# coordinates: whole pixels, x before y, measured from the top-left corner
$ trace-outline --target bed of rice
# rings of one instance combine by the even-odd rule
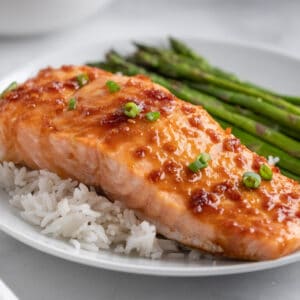
[[[66,239],[76,248],[92,251],[98,251],[110,249],[115,252],[127,254],[133,254],[154,259],[160,258],[164,255],[173,258],[186,258],[195,260],[201,258],[201,252],[184,248],[174,241],[158,238],[155,226],[146,221],[139,220],[133,211],[126,208],[118,201],[112,203],[106,198],[97,194],[93,187],[88,187],[71,179],[63,180],[55,174],[44,170],[36,171],[29,170],[24,167],[19,167],[10,162],[2,162],[0,166],[0,187],[9,193],[11,205],[20,209],[20,216],[32,224],[40,227],[43,234]]]

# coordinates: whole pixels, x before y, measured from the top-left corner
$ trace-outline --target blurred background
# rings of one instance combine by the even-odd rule
[[[161,0],[48,0],[41,1],[37,0],[0,0],[0,60],[1,64],[0,75],[20,66],[42,54],[60,49],[67,46],[88,43],[92,41],[102,41],[108,38],[128,38],[133,39],[138,37],[174,35],[174,36],[201,37],[234,41],[242,41],[255,44],[260,43],[273,47],[280,48],[293,55],[300,56],[300,20],[299,16],[300,6],[300,1],[294,0],[263,0],[175,0],[171,1]]]
[[[0,0],[0,78],[17,68],[21,67],[39,56],[61,49],[97,41],[102,42],[108,39],[127,39],[134,40],[140,38],[171,35],[178,37],[199,37],[264,45],[273,48],[280,49],[287,53],[300,58],[300,1],[294,0],[160,0],[12,0]],[[174,279],[131,275],[95,269],[75,264],[41,253],[18,242],[0,232],[0,276],[15,292],[22,299],[189,299],[257,299],[299,299],[299,264],[295,264],[278,269],[256,273],[212,278]]]

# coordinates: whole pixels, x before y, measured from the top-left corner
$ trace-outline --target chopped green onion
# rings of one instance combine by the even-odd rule
[[[4,97],[6,93],[7,93],[14,90],[18,87],[18,85],[16,81],[15,81],[11,83],[3,90],[4,91],[0,94],[0,98]]]
[[[204,152],[204,153],[201,154],[198,158],[201,162],[206,163],[210,160],[211,160],[211,158],[209,154]]]
[[[255,189],[259,187],[261,183],[261,178],[259,174],[252,172],[246,172],[243,174],[243,178],[242,180],[244,185],[248,188]]]
[[[140,108],[133,102],[129,102],[124,105],[124,114],[130,118],[134,118],[139,115],[140,112]]]
[[[189,164],[188,167],[191,171],[195,173],[199,171],[199,170],[207,167],[208,166],[208,162],[211,158],[209,154],[207,153],[201,153],[196,159],[196,160]]]
[[[272,170],[271,169],[268,165],[264,164],[263,164],[260,166],[259,173],[262,178],[262,179],[267,180],[272,180],[273,174]]]
[[[83,74],[79,74],[76,78],[77,81],[80,87],[82,87],[88,83],[89,82],[89,78],[87,74],[85,73],[81,73]]]
[[[203,163],[198,160],[195,160],[195,161],[189,164],[188,167],[193,173],[195,173],[199,171],[201,169],[207,167],[207,163]]]
[[[148,121],[153,122],[159,119],[160,117],[160,112],[156,111],[154,112],[150,112],[146,113],[146,117]]]
[[[77,102],[75,98],[71,98],[69,101],[68,106],[68,110],[74,110],[76,107]]]
[[[111,80],[108,80],[106,83],[106,85],[109,91],[112,93],[118,92],[120,90],[120,86],[115,82]]]

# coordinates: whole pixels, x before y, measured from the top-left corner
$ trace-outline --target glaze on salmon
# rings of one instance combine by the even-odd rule
[[[274,175],[272,181],[263,181],[257,190],[247,189],[242,183],[242,175],[247,171],[256,171],[266,160],[246,148],[227,130],[223,130],[203,108],[181,101],[164,88],[154,83],[144,76],[127,77],[84,66],[64,66],[59,69],[44,68],[35,78],[30,79],[13,91],[6,93],[0,101],[0,159],[24,165],[34,169],[47,169],[63,177],[71,177],[89,185],[99,186],[111,199],[123,201],[128,207],[133,209],[142,217],[154,223],[160,233],[171,239],[216,254],[239,259],[260,260],[273,259],[290,253],[300,248],[300,184],[283,176],[276,167],[272,167]],[[207,167],[196,173],[191,172],[187,166],[202,152],[209,153],[211,158]],[[122,109],[127,102],[135,102],[141,111],[137,118],[128,118]],[[151,123],[145,116],[147,112],[160,112],[160,119]],[[121,87],[119,91],[111,92],[106,84],[109,79],[115,82]],[[81,86],[76,77],[81,74],[88,74],[89,81]],[[75,99],[76,105],[70,110],[70,99]]]

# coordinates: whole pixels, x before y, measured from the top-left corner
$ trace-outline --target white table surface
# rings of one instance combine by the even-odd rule
[[[300,58],[300,1],[285,1],[275,0],[271,1],[215,0],[200,1],[194,0],[187,1],[147,0],[120,0],[113,3],[84,23],[72,27],[60,32],[32,37],[0,37],[0,77],[42,54],[65,46],[102,40],[106,38],[123,38],[138,39],[139,37],[160,35],[189,36],[215,38],[254,43],[262,43],[275,48],[280,48],[289,53]],[[300,299],[300,263],[272,270],[240,275],[222,276],[207,278],[164,278],[117,273],[74,264],[39,252],[14,240],[0,232],[0,277],[7,283],[20,299],[133,299],[170,299],[174,300],[191,299],[246,299],[286,299]]]

